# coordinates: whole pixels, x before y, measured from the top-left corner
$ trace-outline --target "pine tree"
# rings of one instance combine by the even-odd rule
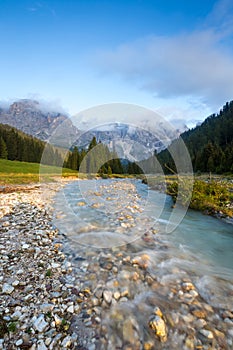
[[[4,137],[0,137],[0,158],[5,159],[7,159],[8,153],[6,144],[3,138]]]
[[[112,170],[109,164],[108,166],[107,173],[108,175],[112,175]]]

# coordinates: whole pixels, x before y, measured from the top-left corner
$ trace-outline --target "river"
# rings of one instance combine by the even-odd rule
[[[96,295],[101,286],[110,292],[110,300],[95,301],[101,320],[100,332],[102,339],[100,349],[122,349],[132,345],[132,349],[177,348],[194,348],[198,346],[213,346],[222,342],[222,349],[230,349],[232,345],[233,319],[222,316],[224,310],[230,313],[233,311],[233,225],[192,210],[188,210],[182,221],[171,230],[166,229],[170,225],[173,206],[171,198],[162,193],[151,190],[139,180],[82,180],[68,184],[57,196],[55,202],[54,223],[66,238],[66,251],[75,263],[80,280]],[[158,335],[153,339],[152,331],[147,328],[154,307],[158,307],[165,313],[161,317],[166,320],[168,340],[164,341]],[[193,283],[193,296],[182,288],[182,283]],[[205,317],[197,317],[193,311],[196,307],[206,313]],[[124,319],[130,319],[133,326],[125,325]],[[177,208],[177,215],[183,217],[182,208]],[[224,335],[224,342],[218,334],[221,330]],[[202,325],[198,324],[199,319],[205,319]],[[192,327],[196,329],[196,333],[189,331]],[[211,332],[209,339],[205,332]],[[131,339],[126,335],[131,332]],[[132,336],[135,340],[130,343]],[[116,292],[120,293],[119,299]]]

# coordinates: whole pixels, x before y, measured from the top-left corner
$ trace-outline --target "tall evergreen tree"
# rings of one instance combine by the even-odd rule
[[[4,137],[0,137],[0,158],[5,159],[7,159],[8,153],[6,144],[3,138]]]

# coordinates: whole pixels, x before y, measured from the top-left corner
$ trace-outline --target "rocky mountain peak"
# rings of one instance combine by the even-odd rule
[[[47,141],[52,134],[55,129],[59,125],[64,121],[68,119],[68,116],[58,111],[49,111],[42,105],[38,101],[29,99],[23,99],[14,102],[7,108],[0,108],[0,123],[10,125],[17,128],[30,135],[34,136],[43,140]]]

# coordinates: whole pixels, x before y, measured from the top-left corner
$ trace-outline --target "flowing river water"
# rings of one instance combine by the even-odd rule
[[[167,228],[173,208],[171,198],[162,193],[151,190],[139,180],[107,180],[82,180],[68,184],[56,197],[54,216],[54,223],[66,237],[66,250],[75,266],[75,273],[82,289],[86,290],[86,305],[81,304],[80,318],[77,317],[77,327],[81,330],[84,316],[86,316],[85,327],[96,328],[98,334],[91,343],[86,340],[82,345],[84,349],[233,349],[233,225],[188,209],[183,221],[169,234]],[[158,330],[160,320],[164,329]],[[84,338],[87,330],[83,330]]]

